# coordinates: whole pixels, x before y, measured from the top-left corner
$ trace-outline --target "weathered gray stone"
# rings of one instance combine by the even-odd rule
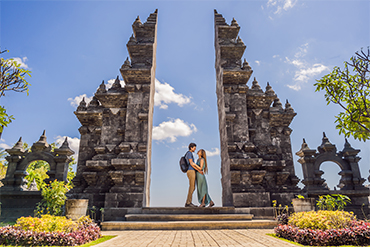
[[[296,114],[288,101],[284,107],[268,82],[264,92],[255,77],[250,88],[246,85],[253,71],[245,59],[243,64],[241,60],[246,47],[238,35],[240,27],[235,20],[229,26],[223,17],[215,11],[215,36],[217,95],[221,149],[221,166],[223,195],[222,200],[223,206],[234,206],[239,207],[254,206],[271,206],[269,193],[284,193],[292,197],[301,190],[296,186],[299,180],[295,175],[290,139],[291,129],[288,127]]]
[[[134,33],[127,43],[127,48],[130,55],[121,67],[120,72],[126,85],[122,87],[118,76],[110,89],[105,89],[104,80],[97,90],[93,99],[87,107],[83,99],[75,114],[82,125],[80,129],[81,137],[77,174],[74,180],[75,188],[68,193],[70,198],[89,198],[89,205],[110,208],[149,206],[150,171],[153,114],[155,85],[156,33],[157,10],[148,17],[146,22],[142,23],[140,19],[136,19],[132,26]],[[94,193],[103,193],[103,197],[93,197]]]

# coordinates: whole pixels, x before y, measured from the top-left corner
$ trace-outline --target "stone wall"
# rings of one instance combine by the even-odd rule
[[[229,26],[223,17],[215,11],[215,29],[216,75],[217,85],[216,89],[219,120],[219,127],[221,147],[221,169],[223,194],[222,199],[223,206],[248,207],[266,207],[271,206],[271,200],[278,200],[279,203],[289,205],[295,193],[300,191],[296,185],[299,181],[295,174],[291,146],[290,135],[292,130],[288,127],[296,114],[287,100],[284,107],[268,82],[264,92],[255,77],[250,88],[246,85],[253,72],[247,61],[241,62],[246,46],[238,35],[240,27],[234,18]]]

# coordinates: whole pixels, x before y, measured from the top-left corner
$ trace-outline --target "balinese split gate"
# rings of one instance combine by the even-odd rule
[[[174,220],[194,218],[194,214],[208,214],[207,218],[197,217],[202,220],[211,220],[210,215],[219,214],[217,220],[228,218],[224,215],[235,214],[234,220],[249,220],[253,217],[258,218],[274,218],[271,200],[276,200],[283,205],[290,205],[291,201],[299,193],[311,197],[334,193],[323,186],[322,173],[319,169],[322,162],[331,160],[341,167],[341,190],[334,192],[347,195],[354,201],[349,209],[358,212],[363,204],[368,211],[368,190],[363,185],[365,179],[361,178],[358,166],[358,150],[353,149],[347,141],[342,152],[336,152],[335,145],[331,144],[325,136],[318,151],[309,149],[305,141],[297,155],[303,168],[305,189],[301,190],[297,186],[299,179],[295,174],[290,136],[293,130],[288,126],[297,114],[287,99],[283,105],[270,84],[264,82],[263,89],[256,77],[252,78],[253,69],[243,57],[246,46],[238,35],[240,27],[234,18],[229,25],[220,13],[214,12],[215,33],[216,73],[216,86],[221,152],[222,207],[202,209],[168,208],[149,208],[150,202],[151,150],[155,83],[157,32],[157,10],[143,22],[138,17],[132,25],[133,33],[126,46],[129,56],[119,70],[126,86],[121,86],[118,76],[111,88],[107,89],[103,81],[89,104],[82,100],[74,113],[82,125],[79,129],[81,135],[76,177],[73,181],[75,188],[68,193],[70,199],[89,199],[89,207],[104,208],[106,220],[156,220],[153,215],[174,215],[170,220]],[[0,191],[4,212],[4,201],[32,198],[32,206],[40,197],[40,193],[28,191],[23,187],[25,170],[30,162],[36,159],[46,160],[51,165],[50,176],[59,180],[65,179],[66,169],[71,151],[66,142],[52,153],[44,137],[32,147],[38,157],[29,157],[18,142],[12,149],[6,150],[10,155],[7,174]],[[218,222],[213,227],[237,227]],[[105,225],[106,229],[123,229],[116,226]],[[11,209],[13,203],[6,203],[5,211]],[[175,225],[167,225],[164,229],[176,229]],[[137,214],[147,215],[141,219]],[[248,225],[239,224],[243,229]],[[124,229],[134,229],[129,226]]]

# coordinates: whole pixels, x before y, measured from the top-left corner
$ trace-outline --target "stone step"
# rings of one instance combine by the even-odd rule
[[[253,216],[252,214],[127,214],[125,217],[127,221],[227,221],[252,220]]]
[[[271,229],[277,226],[277,222],[273,220],[249,220],[247,221],[167,221],[169,222],[163,221],[140,222],[122,221],[109,221],[101,223],[102,230],[203,230],[226,229]]]
[[[196,207],[147,207],[143,207],[142,209],[142,213],[145,214],[231,214],[235,213],[235,208],[233,207],[202,207],[204,208]]]

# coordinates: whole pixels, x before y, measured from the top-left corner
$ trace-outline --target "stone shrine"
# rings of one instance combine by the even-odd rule
[[[242,59],[246,46],[238,35],[240,27],[234,18],[229,26],[223,17],[215,11],[215,37],[217,94],[220,140],[221,146],[222,200],[223,206],[248,207],[270,207],[273,199],[284,205],[290,205],[291,199],[301,190],[296,186],[299,181],[295,174],[292,153],[290,135],[293,130],[288,127],[296,114],[287,100],[284,107],[268,82],[264,92],[255,77],[250,88],[246,85],[253,71],[246,59],[242,64]]]

